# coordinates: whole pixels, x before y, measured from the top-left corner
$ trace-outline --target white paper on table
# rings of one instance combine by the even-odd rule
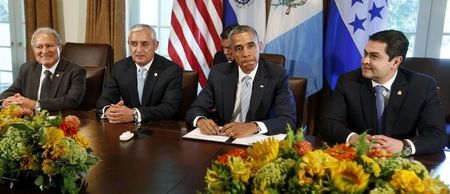
[[[216,135],[208,135],[202,134],[200,130],[197,128],[195,128],[195,129],[188,133],[183,136],[183,138],[196,139],[201,140],[205,140],[219,142],[225,142],[231,137],[226,136]]]
[[[269,136],[261,134],[255,134],[247,137],[241,138],[237,138],[231,143],[233,144],[246,145],[250,145],[258,141],[261,141],[267,138],[272,137],[279,141],[283,140],[286,136],[286,134],[276,134],[278,135]]]

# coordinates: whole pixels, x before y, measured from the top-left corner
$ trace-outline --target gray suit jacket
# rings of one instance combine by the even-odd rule
[[[417,154],[442,151],[447,142],[446,136],[444,130],[445,123],[443,110],[438,95],[437,85],[434,79],[424,75],[406,69],[400,68],[392,85],[388,104],[385,110],[384,136],[385,135],[398,139],[410,139],[415,145]],[[345,142],[348,135],[352,132],[361,133],[368,129],[368,134],[375,134],[375,129],[377,124],[375,96],[370,79],[362,78],[361,69],[356,70],[345,74],[339,78],[337,86],[323,114],[318,127],[319,131],[323,137],[328,140],[338,142]]]
[[[60,60],[53,76],[49,99],[39,99],[40,106],[43,109],[51,111],[55,111],[75,109],[77,108],[83,99],[86,87],[86,71],[80,66],[60,56]],[[19,93],[25,97],[35,100],[38,100],[38,92],[41,74],[42,65],[35,62],[30,63],[26,63],[21,66],[18,76],[12,85],[0,95],[0,99],[2,100],[17,93]]]
[[[100,97],[97,102],[97,111],[100,115],[103,108],[104,107],[111,104],[115,104],[122,99],[127,107],[132,108],[137,108],[141,114],[142,118],[142,122],[147,122],[151,120],[162,120],[172,118],[176,111],[177,111],[182,94],[182,70],[176,63],[156,54],[147,75],[144,86],[142,102],[140,105],[137,88],[137,71],[135,63],[130,56],[114,64],[112,71],[112,77],[107,83]]]
[[[259,60],[258,68],[253,83],[250,104],[246,119],[248,121],[261,121],[267,126],[269,134],[276,134],[285,132],[286,124],[290,124],[291,126],[295,126],[296,118],[295,102],[289,86],[288,78],[283,67],[275,64],[269,63]],[[211,110],[216,107],[217,113],[217,125],[223,125],[232,121],[232,116],[236,99],[236,94],[238,79],[238,65],[234,62],[232,63],[224,63],[213,66],[209,75],[208,82],[196,99],[187,113],[186,119],[189,124],[192,124],[194,119],[198,116],[204,116],[211,119]]]

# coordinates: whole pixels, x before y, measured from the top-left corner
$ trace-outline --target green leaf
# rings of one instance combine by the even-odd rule
[[[367,136],[367,131],[366,131],[359,136],[355,146],[355,148],[359,156],[360,155],[367,154],[370,148],[370,143],[366,142]]]
[[[42,175],[39,175],[35,180],[34,182],[37,187],[38,185],[38,187],[43,185],[44,181],[44,179]]]

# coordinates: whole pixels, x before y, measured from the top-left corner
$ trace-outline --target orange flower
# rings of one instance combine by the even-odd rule
[[[68,115],[70,116],[65,117],[63,121],[60,123],[59,128],[61,128],[64,132],[65,136],[71,136],[71,137],[76,134],[79,130],[81,124],[79,119],[78,118],[78,117],[72,115]]]
[[[348,144],[337,144],[339,145],[335,145],[332,147],[327,148],[326,151],[328,154],[339,160],[352,160],[356,158],[357,154],[356,150]]]
[[[368,157],[373,158],[388,158],[392,156],[392,155],[393,154],[388,151],[384,149],[373,148],[372,150],[371,148],[367,154]]]
[[[42,170],[45,174],[52,175],[53,175],[54,172],[54,168],[55,166],[52,160],[48,159],[45,159],[42,164]]]
[[[219,162],[221,164],[225,165],[232,156],[239,157],[243,159],[246,159],[247,157],[247,153],[244,149],[240,149],[236,148],[237,149],[232,149],[230,150],[226,153],[218,157],[217,162]]]

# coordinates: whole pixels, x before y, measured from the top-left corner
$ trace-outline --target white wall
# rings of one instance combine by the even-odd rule
[[[58,12],[59,20],[59,32],[64,42],[77,42],[84,43],[85,41],[86,18],[87,8],[87,0],[59,0],[59,14]]]

